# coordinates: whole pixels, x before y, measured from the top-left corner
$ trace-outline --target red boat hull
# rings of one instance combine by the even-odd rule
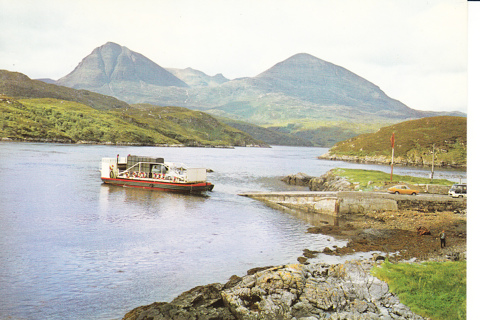
[[[101,177],[102,181],[107,184],[129,187],[147,189],[161,191],[184,193],[199,193],[213,190],[214,185],[208,182],[196,183],[183,183],[165,182],[148,180],[138,179],[107,178]]]

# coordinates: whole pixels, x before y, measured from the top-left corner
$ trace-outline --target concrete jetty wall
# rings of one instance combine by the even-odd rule
[[[447,196],[433,195],[420,195],[416,196],[404,195],[396,195],[384,193],[368,192],[330,192],[299,191],[295,192],[254,192],[239,194],[245,196],[271,204],[291,209],[337,216],[362,213],[370,211],[411,210],[430,212],[462,210],[466,210],[466,199],[455,199]]]

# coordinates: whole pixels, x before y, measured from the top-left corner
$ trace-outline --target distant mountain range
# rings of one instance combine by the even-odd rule
[[[164,68],[140,54],[112,42],[107,43],[93,50],[72,72],[55,82],[58,85],[87,90],[115,97],[129,103],[148,103],[160,106],[179,106],[207,112],[214,115],[236,120],[242,120],[284,133],[292,133],[302,139],[311,141],[314,145],[331,146],[336,142],[363,133],[374,131],[383,126],[410,119],[442,115],[466,116],[459,112],[428,112],[412,109],[399,101],[389,97],[376,85],[342,67],[338,66],[305,53],[296,54],[254,77],[248,77],[229,80],[222,75],[208,76],[204,72],[190,68],[184,69]]]

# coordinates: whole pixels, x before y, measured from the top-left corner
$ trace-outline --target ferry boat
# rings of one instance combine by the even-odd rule
[[[102,158],[101,169],[101,178],[104,183],[121,186],[173,192],[188,193],[199,193],[212,190],[214,185],[206,181],[206,174],[207,170],[204,168],[189,168],[182,164],[168,162],[164,162],[164,158],[155,158],[130,155],[120,158],[118,154],[116,158]]]

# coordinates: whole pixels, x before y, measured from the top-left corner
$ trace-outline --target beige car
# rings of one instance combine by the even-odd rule
[[[388,192],[391,193],[396,194],[400,194],[415,195],[419,194],[419,190],[414,189],[410,189],[408,186],[404,185],[398,185],[388,188]]]

